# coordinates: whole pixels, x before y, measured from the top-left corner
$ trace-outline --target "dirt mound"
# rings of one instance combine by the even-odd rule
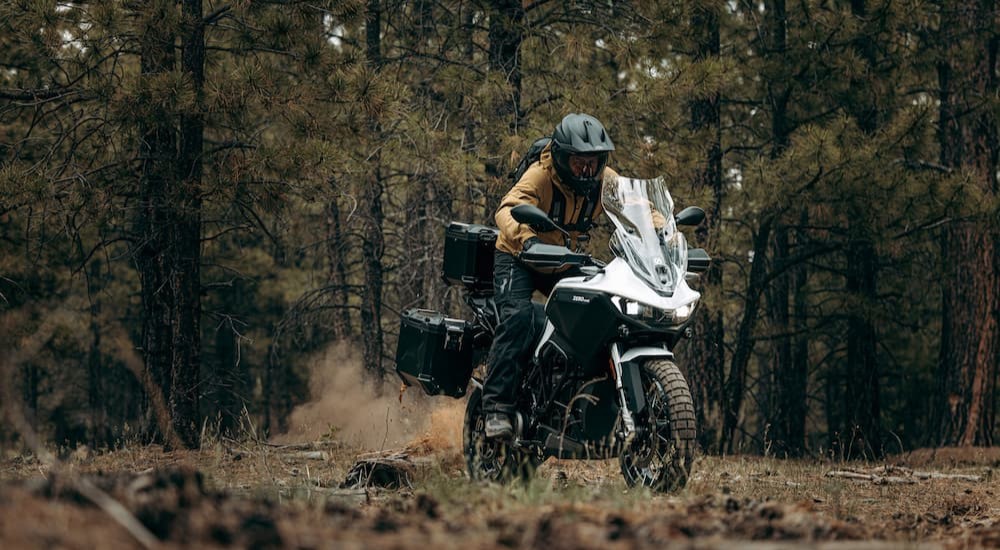
[[[771,502],[739,501],[727,496],[710,496],[688,504],[669,504],[650,512],[617,511],[582,503],[555,505],[508,515],[493,516],[486,521],[492,537],[498,545],[513,548],[546,548],[552,550],[580,548],[654,548],[697,540],[790,541],[809,542],[851,540],[863,540],[874,535],[867,528],[837,520],[829,520],[803,506],[778,504]]]
[[[184,544],[205,544],[246,547],[277,547],[283,544],[276,526],[274,505],[268,502],[233,498],[222,493],[206,490],[201,473],[185,467],[139,474],[120,473],[73,478],[54,475],[42,480],[30,481],[0,489],[0,506],[12,508],[1,515],[6,518],[24,517],[21,507],[56,510],[67,518],[69,526],[80,522],[87,527],[79,529],[54,530],[44,537],[53,545],[75,547],[80,537],[109,539],[89,547],[112,547],[131,538],[94,504],[93,499],[85,495],[82,483],[89,483],[122,505],[159,540]],[[7,540],[41,543],[39,539],[32,540],[34,531],[29,522],[20,521],[0,524],[0,538]],[[126,547],[136,545],[133,539]]]
[[[298,546],[308,540],[379,545],[410,544],[446,539],[458,546],[464,543],[477,547],[543,547],[552,548],[659,547],[663,542],[714,537],[760,540],[792,540],[807,541],[859,539],[872,535],[859,526],[821,518],[804,507],[712,496],[648,513],[609,512],[601,507],[583,504],[552,505],[541,508],[485,515],[481,518],[446,517],[435,498],[424,494],[395,497],[378,506],[357,508],[330,500],[321,508],[280,507],[266,500],[240,498],[206,489],[201,473],[182,467],[137,475],[121,473],[84,478],[120,503],[158,539],[168,545],[270,548]],[[18,546],[114,547],[136,545],[126,532],[104,516],[79,489],[79,480],[56,476],[0,488],[0,539]],[[48,530],[33,524],[33,518],[55,518],[51,523],[74,528]]]
[[[664,542],[713,536],[757,540],[834,540],[862,538],[868,534],[858,526],[820,518],[807,509],[767,502],[738,501],[730,497],[711,497],[649,513],[610,512],[594,505],[569,504],[486,515],[480,518],[446,517],[436,499],[425,494],[395,497],[377,506],[356,508],[330,500],[321,508],[280,507],[264,499],[242,498],[206,489],[202,474],[186,467],[139,474],[119,473],[82,478],[123,505],[155,537],[168,545],[270,548],[296,546],[309,539],[351,543],[408,545],[440,538],[476,546],[571,548],[655,547]],[[0,539],[18,546],[114,547],[135,545],[136,541],[101,512],[79,489],[79,479],[51,476],[45,480],[25,482],[0,488]],[[34,524],[33,518],[55,518],[50,524],[78,527],[49,530]]]

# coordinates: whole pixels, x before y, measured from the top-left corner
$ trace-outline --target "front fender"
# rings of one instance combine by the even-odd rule
[[[652,346],[641,346],[626,350],[621,356],[621,362],[639,361],[646,358],[659,357],[673,359],[674,355],[671,351],[663,348]]]
[[[643,361],[655,357],[671,359],[674,357],[672,352],[665,348],[652,346],[642,346],[628,349],[623,353],[619,353],[617,345],[613,345],[611,356],[616,365],[617,385],[622,403],[629,414],[629,420],[631,420],[631,414],[638,414],[644,411],[646,406],[645,396],[642,385],[640,368]]]

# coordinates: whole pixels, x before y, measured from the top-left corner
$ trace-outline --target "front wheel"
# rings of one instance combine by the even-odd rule
[[[488,481],[505,483],[518,479],[529,479],[541,462],[529,453],[516,448],[510,442],[487,438],[485,434],[485,415],[482,405],[482,390],[476,387],[470,395],[467,404],[463,430],[463,449],[470,478],[477,481]]]
[[[656,359],[644,363],[641,370],[642,387],[645,395],[646,408],[635,416],[636,434],[629,446],[620,454],[620,465],[625,480],[629,486],[642,485],[657,491],[669,492],[683,488],[690,473],[696,446],[696,424],[693,402],[688,385],[676,364],[669,360]]]

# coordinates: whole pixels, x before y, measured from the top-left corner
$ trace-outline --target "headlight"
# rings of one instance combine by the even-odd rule
[[[617,297],[618,304],[622,312],[626,315],[648,324],[659,325],[678,325],[687,321],[695,310],[697,304],[697,300],[673,310],[656,308],[652,306],[623,298]]]
[[[676,322],[680,323],[688,320],[694,311],[697,304],[697,300],[696,300],[684,306],[682,306],[674,310],[674,318]]]

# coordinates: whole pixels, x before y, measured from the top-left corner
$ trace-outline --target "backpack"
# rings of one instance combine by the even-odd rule
[[[544,149],[551,141],[551,137],[543,137],[534,141],[522,157],[518,164],[511,173],[512,184],[516,184],[521,178],[531,165],[540,160],[540,156]]]
[[[575,224],[563,225],[562,221],[565,211],[566,199],[557,188],[553,188],[552,204],[548,213],[549,218],[566,229],[583,233],[587,232],[593,225],[592,215],[599,200],[600,189],[595,190],[588,196],[583,198],[584,202],[581,211],[581,215]],[[542,152],[551,141],[551,137],[543,137],[534,141],[511,173],[512,184],[516,184],[532,164],[539,161]]]

